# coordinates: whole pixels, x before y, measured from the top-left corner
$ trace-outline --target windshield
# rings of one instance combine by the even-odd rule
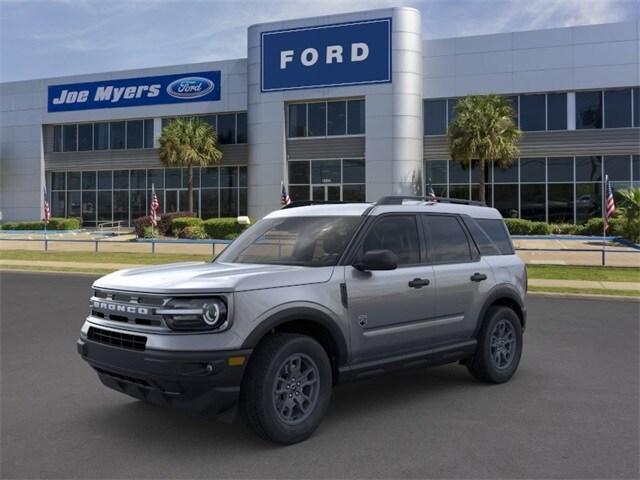
[[[288,217],[263,219],[247,230],[220,254],[214,261],[218,262],[293,265],[314,267],[335,266],[362,218],[358,216],[310,216],[308,217]]]

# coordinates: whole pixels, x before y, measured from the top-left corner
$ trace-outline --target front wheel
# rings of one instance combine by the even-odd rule
[[[258,346],[251,359],[241,392],[241,408],[250,427],[263,438],[282,444],[292,444],[305,440],[316,430],[329,405],[332,387],[332,371],[330,361],[323,347],[316,341],[308,336],[288,333],[270,335]]]
[[[503,306],[497,306],[489,309],[479,335],[477,349],[474,357],[468,367],[471,374],[477,379],[491,383],[504,383],[511,379],[518,367],[520,360],[523,346],[522,329],[519,317],[511,308]]]

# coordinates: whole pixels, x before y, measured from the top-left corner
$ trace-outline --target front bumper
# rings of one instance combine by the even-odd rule
[[[199,412],[208,411],[214,413],[220,413],[235,405],[238,401],[242,377],[252,350],[180,352],[154,350],[136,351],[107,345],[93,341],[82,336],[77,342],[78,353],[94,368],[103,384],[118,391],[154,404]]]

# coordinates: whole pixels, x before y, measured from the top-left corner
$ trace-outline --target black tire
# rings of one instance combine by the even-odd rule
[[[261,437],[267,440],[286,445],[300,442],[306,439],[316,430],[329,406],[332,390],[332,370],[330,361],[323,347],[310,336],[288,333],[283,333],[267,336],[258,346],[252,356],[241,388],[240,405],[242,413],[250,427]],[[300,359],[301,368],[296,368],[296,359]],[[303,377],[307,385],[301,386],[300,381]],[[296,372],[302,372],[299,378],[295,379]],[[313,377],[317,378],[315,382],[308,379]]]
[[[467,367],[470,373],[477,379],[485,382],[497,384],[509,381],[516,371],[518,367],[522,353],[523,345],[522,330],[519,317],[511,308],[503,306],[495,306],[488,310],[478,337],[478,343],[476,352],[471,362]],[[507,338],[512,338],[511,344],[513,349],[508,348]],[[502,330],[503,335],[499,334]]]

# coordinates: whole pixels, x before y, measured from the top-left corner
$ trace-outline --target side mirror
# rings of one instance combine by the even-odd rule
[[[398,262],[398,258],[396,254],[389,250],[371,250],[364,253],[360,259],[353,264],[353,267],[360,271],[393,270],[397,268]]]

